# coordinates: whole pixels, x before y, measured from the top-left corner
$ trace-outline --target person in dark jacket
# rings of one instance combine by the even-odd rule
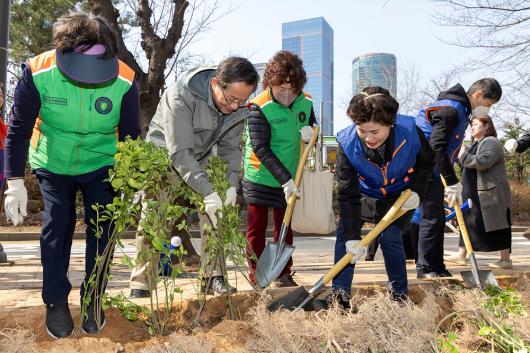
[[[508,153],[515,153],[513,152],[521,153],[525,152],[530,146],[530,132],[529,132],[516,139],[511,138],[506,141],[504,146]],[[523,232],[523,236],[530,240],[530,227]]]
[[[364,254],[365,250],[354,247],[361,238],[362,219],[361,214],[361,194],[377,199],[375,221],[379,222],[405,189],[412,189],[412,194],[401,208],[409,211],[388,227],[378,238],[383,254],[392,298],[398,300],[406,300],[408,286],[406,268],[406,259],[402,241],[402,230],[409,221],[413,210],[417,208],[426,190],[425,180],[433,171],[433,152],[422,132],[416,126],[413,117],[397,115],[399,104],[387,90],[377,86],[363,89],[363,93],[353,96],[346,113],[355,123],[337,134],[338,148],[336,170],[338,185],[339,219],[335,247],[335,264],[348,252],[353,254],[352,264]],[[333,280],[332,293],[328,298],[328,303],[335,298],[341,306],[348,308],[354,268],[353,264],[343,269]]]
[[[82,12],[73,12],[58,19],[53,26],[53,49],[28,60],[16,87],[5,146],[5,171],[8,187],[5,199],[6,216],[16,225],[21,224],[26,213],[27,191],[23,180],[26,160],[36,175],[44,203],[44,222],[41,233],[40,244],[43,269],[43,284],[42,297],[46,307],[45,331],[53,338],[69,337],[74,327],[68,304],[68,296],[72,287],[68,277],[70,254],[76,221],[76,194],[79,189],[83,197],[86,227],[85,278],[80,289],[82,301],[97,259],[106,248],[112,224],[108,221],[100,222],[102,236],[97,238],[94,223],[97,217],[94,206],[113,203],[115,193],[108,179],[108,171],[113,167],[118,140],[123,141],[126,137],[137,138],[140,134],[139,94],[134,71],[118,59],[118,44],[116,35],[109,23],[101,17]],[[84,333],[96,333],[106,324],[103,310],[97,315],[95,301],[103,296],[104,281],[91,299],[82,326]]]
[[[452,276],[450,272],[446,270],[443,257],[444,243],[444,230],[445,218],[443,205],[444,199],[444,190],[440,177],[440,173],[444,178],[447,184],[445,192],[450,208],[459,200],[462,204],[462,186],[453,168],[470,122],[468,117],[487,115],[491,106],[500,100],[502,93],[501,86],[494,78],[485,78],[474,82],[466,92],[462,86],[458,84],[439,94],[438,99],[427,107],[419,112],[416,118],[417,125],[423,132],[430,143],[434,152],[436,166],[434,174],[425,179],[428,185],[425,197],[421,204],[422,218],[420,222],[418,238],[418,259],[416,264],[417,278],[425,278],[448,277]]]
[[[286,208],[286,202],[293,192],[299,194],[294,179],[300,156],[300,138],[308,142],[312,134],[312,126],[316,123],[311,97],[302,91],[306,81],[306,73],[303,68],[303,63],[296,55],[286,51],[279,51],[266,65],[263,80],[263,91],[251,101],[247,127],[247,138],[244,162],[243,194],[248,206],[247,225],[247,238],[249,242],[248,256],[250,267],[250,279],[255,282],[255,274],[256,262],[252,256],[259,258],[264,250],[269,208],[272,208],[274,223],[274,238],[277,242]],[[298,286],[291,275],[292,258],[290,259],[278,279],[271,284],[274,287]],[[290,245],[294,242],[290,226],[286,238],[286,243]]]

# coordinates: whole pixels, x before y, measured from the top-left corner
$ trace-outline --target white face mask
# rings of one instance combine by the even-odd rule
[[[481,117],[487,115],[488,115],[489,111],[490,111],[490,107],[481,106],[477,106],[476,108],[472,110],[472,117]]]

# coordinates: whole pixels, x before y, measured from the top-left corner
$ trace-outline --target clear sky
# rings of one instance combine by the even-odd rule
[[[240,55],[248,57],[252,62],[266,62],[276,51],[281,49],[281,23],[306,18],[323,16],[334,30],[335,116],[335,133],[349,124],[344,105],[351,97],[351,60],[361,54],[372,52],[387,52],[397,55],[399,92],[399,71],[405,68],[413,67],[421,73],[423,78],[434,77],[452,68],[472,53],[444,43],[436,37],[454,38],[455,29],[437,26],[430,15],[436,11],[433,2],[426,0],[330,0],[325,1],[279,0],[258,1],[254,0],[233,0],[232,5],[234,10],[213,24],[212,29],[195,42],[190,49],[195,53],[201,54],[215,62],[229,55]],[[461,83],[466,87],[476,78],[466,76]]]

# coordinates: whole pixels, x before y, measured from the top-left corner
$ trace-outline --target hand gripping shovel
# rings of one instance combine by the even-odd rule
[[[284,243],[289,226],[296,201],[296,195],[292,193],[287,203],[287,208],[283,219],[279,238],[277,242],[267,242],[266,246],[257,263],[255,272],[257,283],[263,288],[267,286],[278,277],[291,257],[295,247]],[[313,134],[303,153],[300,158],[295,178],[296,187],[299,188],[305,164],[309,155],[311,149],[315,143],[319,132],[319,126],[313,127]]]
[[[471,265],[471,271],[462,271],[461,275],[465,283],[471,286],[484,289],[489,285],[498,286],[498,283],[494,276],[493,272],[488,270],[479,270],[478,266],[469,236],[458,199],[455,206],[456,217],[460,228],[461,233]],[[446,186],[446,182],[443,176],[440,177],[445,188]]]
[[[316,297],[323,288],[327,284],[344,268],[352,262],[353,256],[350,252],[345,254],[324,276],[320,278],[316,284],[308,291],[302,286],[291,292],[273,301],[266,306],[269,311],[275,311],[282,308],[290,310],[297,310],[302,308],[310,311],[312,307],[310,301]],[[395,202],[391,208],[381,220],[355,247],[359,248],[368,247],[371,242],[391,224],[400,217],[407,212],[400,208],[410,195],[410,190],[405,190]],[[362,255],[357,255],[354,262],[358,261]]]

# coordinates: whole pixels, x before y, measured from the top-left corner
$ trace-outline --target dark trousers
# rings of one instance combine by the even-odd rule
[[[416,265],[417,271],[428,272],[437,272],[445,270],[445,266],[443,258],[444,246],[444,239],[445,217],[443,204],[444,196],[444,190],[439,177],[433,175],[430,179],[426,194],[420,205],[422,216],[419,226],[418,239],[418,259]]]
[[[414,223],[410,222],[405,227],[402,232],[403,246],[407,260],[413,260],[417,261],[418,243],[418,225]],[[379,246],[379,236],[374,240],[372,241],[368,247],[365,259],[365,261],[374,261],[375,256]]]
[[[96,204],[105,205],[111,203],[115,194],[109,182],[105,181],[108,177],[109,166],[97,171],[77,176],[58,175],[43,169],[37,169],[36,175],[44,202],[45,213],[40,242],[41,248],[41,260],[43,268],[43,285],[42,296],[44,303],[49,304],[67,301],[68,296],[72,287],[67,275],[69,266],[71,249],[76,220],[76,213],[75,206],[77,189],[81,191],[85,210],[86,236],[85,279],[81,287],[81,297],[83,296],[84,288],[95,265],[96,255],[102,253],[108,242],[109,224],[101,223],[103,234],[100,239],[96,239],[94,228],[90,220],[96,220],[96,213],[91,206]],[[99,288],[103,292],[104,288]]]
[[[388,279],[389,287],[392,292],[398,294],[407,294],[408,288],[405,253],[403,248],[402,235],[402,230],[396,225],[392,224],[382,232],[376,240],[380,245],[383,252],[384,261]],[[348,265],[332,280],[332,290],[339,291],[351,292],[353,275],[355,265]],[[334,263],[337,263],[346,253],[343,226],[340,220],[336,232],[336,238],[334,258]]]
[[[249,277],[254,283],[255,281],[256,262],[250,258],[254,255],[258,260],[261,255],[265,247],[266,241],[266,233],[268,222],[268,208],[249,204],[247,206],[247,231],[246,236],[249,243],[249,249],[247,249],[247,258],[249,259],[250,271]],[[286,210],[285,208],[273,208],[274,234],[274,241],[278,241],[283,218]],[[286,244],[293,245],[293,234],[290,225],[285,240]],[[280,275],[290,273],[293,261],[291,257]]]

